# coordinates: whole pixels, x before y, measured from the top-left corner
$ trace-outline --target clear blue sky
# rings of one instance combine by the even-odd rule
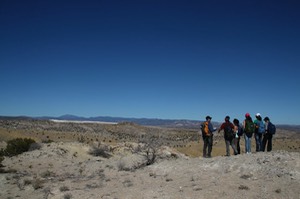
[[[300,0],[273,0],[225,1],[221,0],[203,1],[187,1],[141,0],[137,1],[85,0],[79,1],[67,0],[0,0],[0,115],[15,116],[21,115],[34,116],[59,116],[65,114],[71,114],[88,117],[93,116],[111,116],[145,118],[184,119],[203,120],[206,115],[211,115],[214,121],[222,121],[226,115],[242,120],[246,111],[253,115],[259,111],[263,116],[269,116],[272,122],[284,124],[300,124]]]

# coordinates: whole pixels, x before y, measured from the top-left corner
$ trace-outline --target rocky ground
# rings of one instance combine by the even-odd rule
[[[0,199],[18,198],[47,199],[68,199],[72,198],[85,199],[101,198],[110,199],[153,199],[184,198],[188,199],[215,198],[300,198],[300,135],[299,131],[278,129],[273,141],[273,152],[254,153],[249,155],[244,154],[244,142],[241,138],[242,155],[228,157],[224,157],[225,149],[222,133],[214,136],[213,158],[205,159],[201,157],[202,142],[199,130],[191,129],[175,129],[141,126],[131,123],[110,124],[76,123],[60,123],[48,121],[26,120],[0,120],[0,148],[6,148],[6,141],[16,138],[32,138],[38,143],[34,150],[12,157],[5,157],[0,168]],[[153,153],[156,157],[155,162],[151,162]],[[255,145],[253,138],[252,144],[253,150]]]
[[[167,147],[161,147],[157,152],[157,160],[154,164],[147,166],[140,166],[145,160],[145,154],[137,151],[138,145],[134,143],[119,144],[110,148],[106,148],[111,157],[107,158],[91,155],[93,146],[76,142],[61,142],[59,143],[41,144],[41,148],[10,158],[6,157],[2,163],[5,167],[1,168],[0,181],[0,198],[6,199],[13,198],[24,198],[39,199],[43,198],[54,199],[62,199],[73,198],[84,199],[99,198],[112,199],[171,198],[263,198],[300,198],[300,153],[296,152],[279,151],[255,153],[248,155],[244,154],[236,156],[224,157],[220,156],[211,158],[190,158]]]

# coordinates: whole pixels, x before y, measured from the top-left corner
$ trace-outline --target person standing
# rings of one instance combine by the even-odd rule
[[[255,121],[254,119],[255,131],[256,148],[256,152],[258,152],[262,151],[262,137],[265,132],[265,125],[263,121],[262,120],[260,113],[258,113],[255,115],[256,117]]]
[[[245,120],[243,122],[244,135],[245,141],[245,150],[247,154],[250,154],[251,152],[251,139],[255,129],[253,121],[249,113],[246,113],[245,116]]]
[[[265,151],[266,144],[267,146],[267,152],[273,151],[272,150],[272,142],[273,134],[275,134],[276,130],[276,128],[270,121],[269,117],[265,117],[264,119],[265,123],[265,133],[263,137],[262,144],[262,151]]]
[[[230,117],[228,116],[225,117],[225,122],[221,125],[218,131],[219,133],[222,129],[224,132],[224,136],[226,147],[226,156],[230,156],[230,150],[229,146],[231,146],[234,152],[234,155],[237,155],[238,153],[235,146],[234,141],[235,136],[234,131],[234,126],[230,121]]]
[[[211,155],[213,143],[213,135],[214,129],[211,123],[211,121],[212,117],[208,116],[206,116],[206,121],[201,124],[202,133],[203,143],[204,141],[203,150],[203,157],[206,158],[211,158]]]
[[[238,119],[234,119],[233,121],[234,127],[235,138],[234,139],[234,144],[236,147],[237,153],[240,154],[240,137],[242,136],[243,132],[242,128],[239,123],[239,120]]]

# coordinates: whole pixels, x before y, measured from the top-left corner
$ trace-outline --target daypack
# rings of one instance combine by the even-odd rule
[[[273,123],[269,122],[268,127],[268,132],[271,134],[275,134],[276,132],[276,127]]]
[[[229,123],[225,125],[224,130],[224,137],[228,139],[230,139],[234,138],[234,134],[233,129],[232,129],[230,124],[232,123]]]
[[[250,135],[251,134],[252,136],[252,132],[253,134],[255,130],[255,126],[254,123],[250,120],[246,120],[245,129],[244,128],[245,133]]]
[[[238,130],[237,134],[238,136],[242,136],[244,132],[242,127],[240,126],[238,126]]]
[[[265,133],[265,126],[263,121],[258,121],[257,125],[258,127],[258,133],[262,134]]]
[[[208,126],[208,122],[203,122],[205,123],[202,123],[201,127],[202,131],[202,135],[209,136],[210,134]]]

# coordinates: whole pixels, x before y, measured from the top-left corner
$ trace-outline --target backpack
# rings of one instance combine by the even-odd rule
[[[203,122],[201,126],[202,134],[202,135],[209,136],[210,134],[208,126],[208,122],[204,122],[204,124]]]
[[[265,126],[263,121],[258,121],[258,125],[257,123],[258,129],[258,133],[262,134],[265,133]]]
[[[225,125],[224,130],[224,136],[226,139],[230,139],[234,138],[234,133],[232,128],[231,127],[231,123],[229,123]]]
[[[269,122],[268,127],[268,132],[271,134],[275,134],[276,132],[276,127],[273,123]]]
[[[238,126],[238,130],[237,134],[238,136],[242,136],[244,132],[242,127],[240,126]]]
[[[248,137],[251,136],[253,135],[251,134],[253,134],[255,130],[255,126],[252,120],[246,120],[244,132],[246,133]]]

